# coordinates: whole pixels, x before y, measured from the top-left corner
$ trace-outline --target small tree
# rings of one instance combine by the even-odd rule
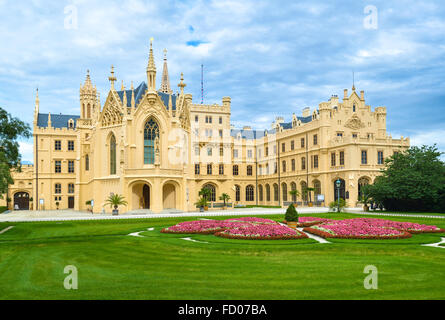
[[[197,202],[195,202],[195,206],[198,208],[203,208],[208,206],[208,202],[206,198],[202,196],[202,197],[199,198]]]
[[[287,209],[285,214],[285,218],[286,222],[298,222],[298,213],[293,204],[290,204]]]
[[[209,188],[205,187],[203,187],[199,192],[199,196],[201,196],[207,199],[208,200],[210,199],[211,191]]]
[[[370,185],[363,185],[361,189],[361,193],[360,198],[358,202],[363,204],[364,206],[364,210],[367,211],[368,211],[370,202],[371,202],[370,188]]]
[[[119,205],[127,205],[127,201],[125,201],[124,196],[117,194],[111,194],[106,201],[106,204],[110,205],[110,207],[114,207],[115,210],[117,210]]]
[[[224,202],[224,207],[226,207],[226,201],[227,203],[230,199],[230,196],[226,193],[224,193],[218,198]]]

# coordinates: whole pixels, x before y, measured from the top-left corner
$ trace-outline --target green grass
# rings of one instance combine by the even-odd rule
[[[0,214],[6,211],[7,211],[7,207],[5,206],[0,206]]]
[[[320,244],[311,239],[278,241],[231,240],[208,235],[189,235],[193,239],[208,243],[198,243],[181,240],[184,235],[164,234],[158,232],[164,227],[195,218],[174,218],[159,219],[10,223],[0,223],[0,230],[12,225],[16,226],[0,236],[0,299],[445,299],[445,249],[420,246],[420,244],[439,242],[442,234],[418,234],[409,239],[395,240],[350,240],[332,239],[333,244]],[[65,290],[62,284],[66,275],[62,272],[67,264],[77,266],[79,277],[79,290]],[[366,274],[362,273],[366,265],[375,265],[378,269],[378,290],[365,290],[362,284]],[[445,220],[395,217],[389,219],[432,224],[445,228]],[[342,213],[338,214],[316,214],[321,217],[350,218],[358,215]],[[130,237],[129,233],[141,231],[142,238]],[[283,215],[270,215],[272,219],[283,220]],[[143,231],[152,226],[155,231]]]

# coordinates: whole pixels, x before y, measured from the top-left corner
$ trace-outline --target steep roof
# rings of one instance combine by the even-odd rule
[[[135,103],[136,107],[137,107],[144,94],[147,89],[147,84],[143,81],[138,87],[134,89]],[[116,91],[119,97],[123,102],[124,92],[126,92],[125,93],[127,97],[127,107],[131,107],[131,101],[132,91],[130,90],[125,90],[125,91]],[[163,102],[166,107],[168,108],[170,94],[164,93],[160,91],[157,92],[157,93]],[[173,110],[176,110],[176,103],[177,97],[175,94],[171,94],[172,100]]]
[[[231,129],[231,136],[235,138],[237,137],[240,132],[243,139],[253,140],[251,139],[256,139],[260,138],[264,136],[264,131],[262,130],[256,130],[248,129],[250,130],[238,129]]]
[[[70,119],[74,120],[74,128],[76,128],[77,122],[76,120],[80,118],[80,116],[78,115],[71,115],[55,114],[51,114],[51,126],[54,128],[69,128],[68,122]],[[48,113],[40,113],[38,114],[37,125],[39,127],[48,127]]]

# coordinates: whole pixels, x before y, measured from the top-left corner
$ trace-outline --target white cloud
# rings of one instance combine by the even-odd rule
[[[28,161],[33,162],[33,144],[32,140],[31,142],[20,141],[19,144],[19,151],[22,157],[22,161]]]

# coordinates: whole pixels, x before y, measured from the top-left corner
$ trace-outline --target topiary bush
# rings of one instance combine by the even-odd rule
[[[286,211],[285,216],[286,223],[287,222],[298,222],[298,213],[293,204],[290,204]]]

